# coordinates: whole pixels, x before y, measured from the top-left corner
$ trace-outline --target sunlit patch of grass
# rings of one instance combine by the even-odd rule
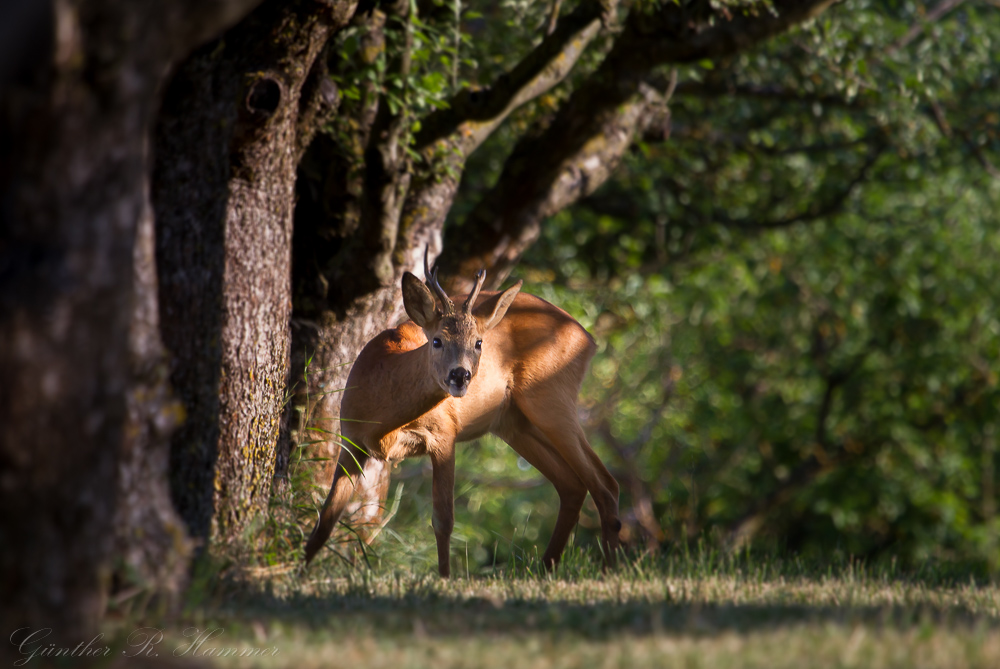
[[[190,643],[190,629],[222,631],[202,647],[276,648],[275,656],[211,658],[222,666],[507,667],[672,666],[715,667],[1000,667],[1000,586],[928,567],[920,573],[901,573],[892,565],[869,566],[851,561],[823,564],[758,555],[731,556],[703,548],[666,555],[627,557],[617,571],[605,573],[593,552],[572,549],[556,574],[545,573],[533,559],[503,567],[485,575],[440,580],[432,567],[352,567],[330,561],[318,569],[272,573],[264,577],[230,579],[167,625],[162,648],[180,648]]]

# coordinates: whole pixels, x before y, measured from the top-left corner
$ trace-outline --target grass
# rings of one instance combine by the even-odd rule
[[[917,573],[900,573],[891,565],[871,567],[849,562],[825,565],[767,556],[722,557],[706,549],[689,553],[630,559],[615,573],[605,574],[584,552],[572,551],[557,577],[538,573],[536,562],[528,561],[484,575],[441,581],[429,569],[351,568],[331,559],[306,572],[280,568],[202,580],[183,614],[164,625],[160,651],[223,666],[298,667],[484,667],[661,667],[1000,667],[1000,586],[930,568]],[[252,657],[214,657],[227,648],[269,653]],[[139,622],[117,623],[119,635]],[[215,634],[196,648],[191,645],[204,634]]]
[[[357,534],[338,533],[307,571],[299,570],[304,539],[316,518],[306,451],[296,448],[289,469],[289,484],[279,490],[261,523],[249,528],[245,540],[200,565],[182,612],[171,617],[124,608],[106,624],[119,658],[167,659],[168,666],[409,668],[494,667],[507,669],[599,667],[764,667],[918,667],[955,669],[1000,666],[1000,586],[980,569],[927,565],[917,571],[902,571],[892,563],[874,566],[835,558],[822,562],[770,554],[730,556],[703,546],[663,555],[631,557],[614,573],[603,573],[594,551],[571,545],[556,576],[542,572],[532,539],[524,540],[529,517],[508,536],[497,536],[492,553],[482,549],[482,536],[464,543],[461,522],[453,539],[453,580],[438,579],[427,505],[412,505],[429,496],[407,491],[403,521],[389,527],[375,545],[365,548]],[[297,446],[316,444],[306,437],[309,415],[302,415]],[[396,486],[392,510],[395,514],[403,488]],[[470,558],[468,542],[482,555]],[[500,562],[483,565],[483,554]]]

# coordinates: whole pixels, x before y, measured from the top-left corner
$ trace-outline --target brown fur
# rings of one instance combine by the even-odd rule
[[[454,520],[454,478],[455,444],[490,433],[497,434],[555,485],[560,497],[560,511],[543,560],[549,569],[558,562],[576,523],[588,490],[594,499],[602,522],[602,545],[608,565],[613,565],[618,544],[618,484],[589,445],[577,416],[577,395],[596,346],[587,331],[564,311],[539,298],[516,292],[519,285],[502,293],[482,293],[461,323],[451,322],[443,309],[431,314],[426,304],[412,305],[426,298],[404,279],[404,297],[409,315],[422,321],[423,328],[410,320],[373,338],[362,351],[352,369],[342,401],[342,430],[349,445],[343,449],[333,483],[319,520],[307,543],[306,562],[310,561],[326,541],[354,490],[356,478],[370,458],[393,462],[417,455],[430,455],[433,467],[434,528],[438,546],[439,573],[446,578],[450,572],[450,537]],[[472,365],[472,378],[464,397],[452,397],[442,376],[459,360]],[[509,307],[492,329],[483,328],[507,300]],[[470,350],[479,337],[482,341],[481,357]],[[429,342],[437,336],[443,345],[435,350]],[[432,357],[450,355],[446,364]],[[466,296],[451,298],[457,305]]]

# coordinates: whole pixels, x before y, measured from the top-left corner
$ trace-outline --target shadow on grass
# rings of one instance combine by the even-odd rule
[[[870,626],[899,629],[954,628],[1000,629],[1000,620],[964,603],[866,604],[812,604],[799,601],[767,601],[763,603],[708,602],[675,593],[661,585],[658,593],[647,590],[641,597],[615,598],[613,582],[603,598],[583,596],[581,601],[568,601],[558,597],[505,595],[502,581],[496,594],[466,596],[457,592],[441,593],[430,580],[397,594],[373,594],[361,585],[343,591],[316,595],[291,592],[282,596],[264,591],[235,593],[199,608],[200,615],[220,623],[268,621],[313,630],[326,630],[335,634],[409,635],[414,633],[445,637],[490,634],[524,635],[538,633],[581,636],[598,641],[614,637],[671,634],[710,636],[728,632],[745,633],[806,625]],[[473,592],[490,579],[465,581]]]

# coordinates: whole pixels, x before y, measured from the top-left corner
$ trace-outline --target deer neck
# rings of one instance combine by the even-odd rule
[[[435,407],[450,396],[436,381],[431,372],[426,349],[429,343],[416,349],[400,353],[398,363],[392,366],[393,370],[383,396],[392,399],[387,403],[391,416],[386,426],[395,429],[414,421]]]

